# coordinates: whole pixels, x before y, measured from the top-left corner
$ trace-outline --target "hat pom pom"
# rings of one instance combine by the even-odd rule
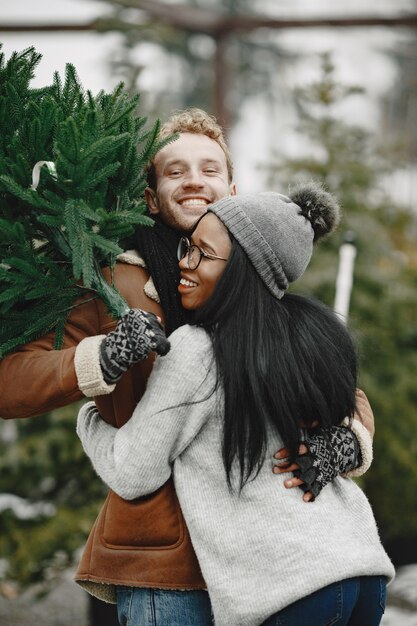
[[[340,220],[340,207],[335,197],[328,192],[318,183],[312,181],[308,183],[302,183],[293,188],[289,195],[290,199],[300,207],[300,213],[309,220],[314,231],[314,242],[335,230]]]

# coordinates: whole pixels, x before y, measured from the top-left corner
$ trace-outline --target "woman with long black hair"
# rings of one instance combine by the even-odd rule
[[[311,258],[314,241],[335,229],[340,211],[334,198],[312,183],[293,192],[290,198],[274,192],[225,198],[213,204],[195,226],[190,240],[183,239],[179,250],[181,275],[179,290],[183,307],[196,311],[194,323],[177,329],[170,337],[171,349],[167,356],[157,359],[146,392],[128,423],[118,430],[102,421],[93,403],[84,404],[79,415],[77,431],[98,474],[119,495],[129,500],[157,490],[173,473],[176,489],[209,594],[206,611],[186,623],[212,624],[211,609],[217,626],[321,626],[326,624],[378,626],[384,609],[386,581],[394,575],[393,567],[381,544],[370,506],[360,488],[347,477],[339,477],[325,487],[313,503],[306,505],[293,490],[282,498],[268,460],[283,445],[288,451],[290,468],[307,431],[318,428],[330,447],[330,428],[343,424],[353,428],[357,371],[355,347],[348,331],[329,308],[305,297],[286,293],[289,285],[302,275]],[[131,597],[143,589],[120,588],[117,594],[131,607]],[[120,611],[124,624],[146,624],[140,617]],[[167,621],[152,620],[152,624],[183,624],[179,615]],[[359,454],[353,437],[346,456]]]

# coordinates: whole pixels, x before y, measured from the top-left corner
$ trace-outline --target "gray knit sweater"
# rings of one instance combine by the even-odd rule
[[[333,582],[354,576],[375,575],[394,576],[394,569],[380,542],[371,508],[361,489],[351,479],[339,477],[325,488],[314,503],[303,503],[299,489],[286,490],[283,485],[284,476],[272,474],[272,454],[282,446],[280,438],[270,431],[265,463],[257,478],[245,486],[240,496],[231,494],[227,486],[221,452],[222,432],[221,389],[214,390],[216,377],[210,340],[204,329],[184,325],[171,335],[171,351],[166,357],[157,358],[145,393],[129,422],[118,430],[102,421],[92,402],[84,405],[79,414],[77,431],[97,473],[121,497],[131,499],[153,492],[173,474],[177,493],[210,595],[216,626],[256,626],[287,605]]]

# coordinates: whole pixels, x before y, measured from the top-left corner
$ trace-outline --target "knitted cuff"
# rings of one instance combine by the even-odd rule
[[[372,439],[367,429],[358,419],[353,419],[350,424],[348,418],[345,418],[341,425],[349,427],[356,437],[359,445],[362,461],[361,465],[341,475],[347,478],[353,478],[358,477],[366,473],[372,463],[373,457],[373,448]]]
[[[100,364],[100,347],[102,341],[107,335],[97,335],[99,336],[88,337],[82,340],[78,345],[75,352],[74,363],[79,389],[88,397],[111,394],[115,387],[115,384],[107,384],[104,379]]]

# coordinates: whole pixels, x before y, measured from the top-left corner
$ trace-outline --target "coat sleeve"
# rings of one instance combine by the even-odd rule
[[[167,356],[157,358],[145,394],[137,406],[130,420],[122,428],[117,429],[104,422],[93,403],[87,403],[81,409],[78,416],[77,431],[85,451],[90,458],[97,473],[107,485],[121,497],[130,500],[153,492],[165,483],[171,475],[172,463],[189,445],[215,410],[216,395],[215,391],[216,381],[213,367],[208,367],[202,356],[206,348],[203,336],[201,345],[187,341],[187,327],[182,327],[170,336],[171,349]]]
[[[74,363],[76,348],[85,337],[99,334],[99,328],[96,302],[86,299],[85,303],[80,302],[68,321],[66,326],[63,349],[54,351],[54,332],[49,333],[43,337],[22,346],[16,351],[8,355],[0,361],[0,416],[5,419],[32,417],[71,403],[82,398],[83,394],[79,387]]]
[[[86,296],[73,310],[66,325],[63,348],[59,350],[54,350],[54,333],[50,333],[39,339],[23,346],[0,361],[0,417],[4,419],[23,418],[35,416],[99,393],[109,394],[114,390],[114,385],[107,385],[102,378],[98,362],[98,348],[101,340],[115,325],[115,321],[108,315],[105,305],[99,300]],[[121,263],[116,265],[115,274],[115,285],[126,299],[130,306],[152,311],[161,316],[161,310],[158,304],[146,296],[143,289],[149,277],[143,268]]]

